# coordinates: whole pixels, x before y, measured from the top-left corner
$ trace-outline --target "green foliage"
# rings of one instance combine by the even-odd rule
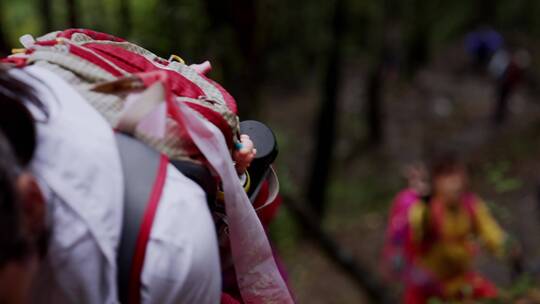
[[[338,202],[340,206],[336,208],[349,208],[355,211],[351,213],[357,214],[362,212],[356,212],[358,211],[368,212],[370,211],[379,211],[386,210],[390,201],[394,189],[390,183],[384,183],[374,176],[371,178],[366,178],[362,180],[347,180],[335,179],[330,188],[331,201]]]
[[[470,29],[473,17],[475,14],[473,5],[473,1],[445,1],[444,4],[439,7],[440,9],[436,11],[435,15],[437,20],[434,24],[430,41],[434,48],[437,48],[449,41],[456,39],[459,39],[459,35]]]
[[[235,66],[242,67],[242,58],[230,28],[226,25],[214,32],[209,32],[210,20],[203,0],[128,0],[133,28],[123,29],[120,7],[121,0],[77,0],[77,7],[80,26],[117,34],[129,32],[127,38],[144,45],[165,57],[174,52],[190,62],[200,61],[209,58],[215,61],[225,57]],[[348,56],[366,55],[370,57],[380,51],[381,43],[385,36],[385,30],[397,31],[394,38],[402,45],[406,45],[418,39],[426,39],[430,51],[434,50],[459,37],[474,24],[479,11],[476,1],[412,0],[358,1],[346,0],[347,12],[345,22],[346,26],[345,47]],[[266,80],[277,80],[289,85],[303,84],[303,80],[309,72],[317,71],[332,39],[330,31],[330,25],[334,1],[314,0],[287,1],[257,0],[256,42],[264,59],[258,63]],[[27,32],[37,36],[43,33],[38,0],[4,0],[3,27],[9,35],[9,40],[13,46],[18,46],[17,38]],[[540,2],[527,0],[506,1],[498,0],[491,2],[494,7],[494,25],[506,29],[518,29],[535,33],[540,27],[540,19],[536,17],[540,11]],[[65,29],[67,17],[64,0],[51,0],[52,8],[54,29]]]
[[[321,56],[325,54],[331,39],[329,30],[334,1],[315,0],[311,1],[282,1],[260,0],[259,4],[260,14],[260,25],[264,32],[265,41],[263,42],[264,50],[263,56],[268,59],[264,63],[265,79],[282,79],[286,83],[296,84],[306,77],[306,71],[312,71],[318,67]]]
[[[480,303],[491,304],[498,304],[515,303],[519,300],[524,300],[524,303],[537,303],[538,300],[537,295],[535,296],[536,289],[536,284],[530,276],[524,275],[517,280],[509,287],[505,289],[500,289],[500,296],[496,299],[492,299],[488,300],[480,301]]]
[[[516,0],[510,1],[498,0],[496,3],[496,21],[502,29],[509,30],[519,30],[529,32],[538,33],[538,27],[540,23],[538,19],[538,15],[540,11],[540,4],[538,1],[522,0]]]
[[[118,1],[96,0],[78,0],[77,7],[79,15],[79,22],[86,27],[99,31],[109,31],[117,29],[114,24],[115,16],[118,16],[118,14],[114,9]],[[65,1],[60,1],[60,5],[62,8]],[[90,14],[86,14],[83,12],[93,12]],[[95,17],[99,14],[99,18]]]
[[[294,251],[297,250],[297,243],[302,236],[299,228],[295,219],[288,209],[282,206],[277,216],[270,226],[270,236],[281,253],[285,256],[289,256],[294,255]]]
[[[293,216],[288,209],[282,206],[276,218],[270,227],[270,236],[275,242],[280,251],[285,255],[293,255],[296,248],[296,243],[301,237],[299,228]],[[300,197],[299,188],[293,180],[291,176],[290,168],[283,162],[279,162],[279,158],[275,165],[277,166],[276,170],[279,177],[281,195],[287,197]],[[282,130],[279,127],[274,129],[278,143],[278,147],[281,154],[284,151],[291,151],[290,138],[287,133]]]
[[[10,0],[4,0],[2,4],[5,11],[0,12],[5,21],[4,24],[0,24],[3,28],[5,33],[6,33],[8,42],[11,43],[12,47],[21,47],[17,39],[21,36],[28,33],[35,33],[39,31],[40,23],[40,17],[36,9],[37,0],[30,1]]]
[[[299,187],[294,181],[291,175],[292,175],[291,168],[284,162],[280,161],[280,157],[278,155],[278,159],[275,165],[276,166],[276,170],[279,176],[280,186],[280,193],[287,196],[297,197],[301,195]],[[277,125],[273,130],[275,134],[278,144],[279,154],[288,153],[292,153],[293,149],[291,143],[291,139],[285,130],[280,129]]]
[[[510,162],[506,162],[502,161],[488,166],[486,169],[487,180],[492,184],[496,192],[500,194],[514,191],[519,189],[523,186],[523,182],[516,178],[509,176],[509,171],[511,166]]]
[[[531,289],[536,286],[534,280],[529,276],[525,275],[521,277],[509,288],[505,292],[509,298],[515,299],[524,295]]]
[[[328,208],[328,214],[335,216],[329,216],[325,224],[328,229],[338,231],[347,229],[347,227],[353,227],[357,225],[361,216],[364,221],[369,222],[369,226],[374,227],[382,227],[384,224],[385,215],[392,200],[393,195],[397,192],[400,186],[400,179],[398,175],[391,177],[383,173],[388,171],[383,168],[374,168],[373,173],[365,176],[352,176],[344,177],[338,172],[334,172],[334,177],[331,183],[329,191]],[[351,170],[350,167],[345,170]]]

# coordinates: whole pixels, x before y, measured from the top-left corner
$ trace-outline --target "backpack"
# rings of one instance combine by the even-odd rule
[[[126,204],[122,234],[118,258],[120,299],[125,303],[138,303],[140,299],[140,274],[144,260],[146,245],[163,186],[167,164],[171,163],[187,176],[195,180],[207,193],[208,199],[210,191],[201,186],[217,179],[222,183],[225,210],[227,214],[229,238],[239,287],[244,302],[268,302],[293,303],[292,299],[275,263],[265,232],[242,186],[237,181],[238,177],[231,158],[232,149],[239,143],[239,122],[235,100],[221,86],[204,75],[209,69],[209,63],[188,66],[175,54],[168,61],[139,46],[114,36],[85,29],[70,29],[50,33],[35,40],[29,35],[21,37],[21,42],[25,48],[0,61],[19,67],[34,64],[54,72],[75,88],[109,123],[117,132],[117,140],[126,179]],[[255,174],[263,179],[270,173],[267,168]],[[249,194],[254,197],[259,188]],[[262,163],[269,162],[267,157]],[[267,155],[275,157],[273,152]]]
[[[386,278],[391,281],[398,281],[402,282],[410,280],[412,276],[418,276],[418,266],[415,261],[418,252],[429,248],[431,244],[437,237],[437,231],[434,232],[426,244],[414,245],[411,239],[411,230],[409,216],[411,208],[417,204],[429,204],[429,197],[422,197],[414,189],[405,189],[397,194],[392,203],[388,219],[388,224],[385,236],[381,265],[382,271]],[[475,217],[475,205],[477,198],[473,193],[465,193],[462,199],[465,208],[471,219]],[[434,221],[440,221],[440,219],[435,218]]]
[[[412,189],[405,189],[397,194],[392,203],[388,219],[387,229],[386,231],[381,264],[382,272],[387,279],[401,281],[411,265],[411,260],[407,252],[406,248],[408,240],[410,227],[408,217],[411,207],[420,201],[421,197]]]
[[[229,93],[218,84],[203,74],[210,68],[202,69],[196,65],[188,66],[178,56],[172,55],[170,60],[166,60],[137,45],[114,36],[85,29],[71,29],[49,33],[34,40],[30,35],[22,36],[21,41],[26,48],[2,60],[20,66],[32,64],[40,66],[52,71],[68,82],[117,130],[130,134],[173,159],[187,160],[202,163],[204,159],[183,128],[177,109],[177,103],[183,103],[219,128],[231,149],[238,140],[239,125],[236,103]],[[167,86],[162,91],[149,89],[159,81]],[[133,93],[139,93],[138,100],[133,100]]]

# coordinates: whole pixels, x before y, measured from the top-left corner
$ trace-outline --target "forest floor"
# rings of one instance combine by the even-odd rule
[[[363,145],[363,73],[365,65],[360,62],[347,63],[339,108],[339,131],[329,194],[328,211],[324,226],[355,259],[377,274],[389,204],[394,194],[405,185],[401,172],[404,166],[411,162],[423,159],[436,149],[450,148],[463,154],[472,166],[472,186],[488,203],[497,219],[509,234],[522,242],[526,270],[537,273],[540,265],[540,207],[538,194],[540,182],[540,101],[531,90],[522,87],[511,97],[511,113],[509,121],[502,127],[494,127],[490,120],[495,98],[493,81],[486,76],[466,71],[467,62],[449,50],[439,56],[412,81],[389,80],[384,88],[385,143],[379,148],[368,148]],[[284,207],[271,232],[288,268],[292,287],[299,303],[368,303],[363,292],[326,258],[316,246],[299,232],[286,208]],[[279,88],[268,88],[267,99],[263,104],[272,106],[263,110],[264,118],[275,130],[281,147],[278,167],[283,191],[300,196],[309,170],[313,140],[313,127],[320,98],[315,83],[311,89],[300,90],[293,94],[280,92]],[[480,255],[478,266],[485,275],[504,288],[517,285],[512,279],[507,261]]]

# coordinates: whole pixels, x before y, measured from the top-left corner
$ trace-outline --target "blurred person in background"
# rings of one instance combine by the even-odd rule
[[[406,245],[410,230],[408,217],[410,208],[428,195],[430,190],[428,171],[423,163],[409,165],[404,171],[404,175],[407,181],[407,187],[399,192],[392,201],[388,220],[388,224],[385,235],[385,242],[382,259],[382,270],[383,274],[388,281],[401,283],[410,273],[412,264],[411,257],[408,253]]]
[[[509,109],[509,101],[513,93],[524,80],[526,70],[530,65],[531,58],[529,52],[525,49],[520,49],[511,53],[502,47],[493,56],[489,64],[489,71],[496,84],[496,100],[493,112],[493,121],[495,125],[500,125],[507,121]]]
[[[481,26],[477,30],[467,33],[465,40],[465,49],[471,60],[476,70],[483,73],[487,72],[495,82],[495,90],[496,100],[493,109],[492,119],[495,125],[501,125],[507,120],[509,109],[509,100],[512,94],[522,81],[526,70],[530,65],[531,57],[528,51],[524,49],[511,50],[505,43],[503,36],[493,28],[486,26]]]
[[[428,303],[429,299],[436,298],[444,300],[476,300],[497,297],[497,288],[491,283],[473,270],[473,259],[476,254],[478,241],[482,242],[490,252],[499,257],[504,255],[508,238],[491,215],[485,203],[469,189],[467,167],[453,155],[446,155],[434,163],[431,173],[431,195],[415,204],[409,209],[409,234],[406,247],[416,270],[406,279],[406,288],[404,296],[404,303],[417,304]]]
[[[494,29],[488,26],[480,26],[479,28],[467,34],[465,40],[465,50],[470,57],[476,69],[483,71],[489,63],[492,57],[498,50],[502,48],[504,44],[504,40],[501,34]]]

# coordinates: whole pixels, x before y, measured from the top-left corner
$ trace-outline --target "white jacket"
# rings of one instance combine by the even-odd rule
[[[116,252],[118,248],[123,209],[123,180],[119,157],[112,129],[108,124],[74,89],[53,73],[38,67],[31,66],[25,69],[27,74],[14,70],[13,73],[36,88],[38,96],[48,109],[50,116],[46,121],[40,111],[30,107],[38,121],[38,146],[32,166],[33,172],[39,179],[50,210],[49,215],[53,230],[48,255],[34,284],[33,303],[118,303],[116,276]],[[176,170],[172,165],[168,165],[165,185],[151,232],[142,273],[141,303],[218,303],[220,298],[221,280],[217,242],[212,219],[208,210],[204,193],[199,186]]]

